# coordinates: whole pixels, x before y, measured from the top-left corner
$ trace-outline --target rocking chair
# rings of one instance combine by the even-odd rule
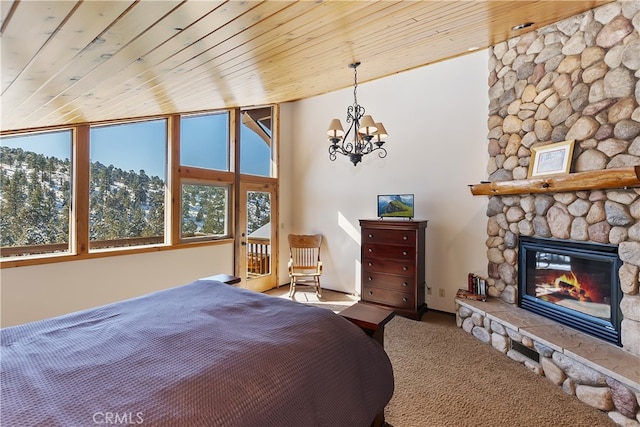
[[[317,297],[321,297],[320,275],[322,275],[322,263],[320,260],[320,249],[322,241],[322,235],[318,234],[314,235],[298,235],[290,234],[288,238],[290,250],[290,258],[288,266],[290,281],[290,287],[289,298],[294,295],[296,285],[301,284],[314,286]]]

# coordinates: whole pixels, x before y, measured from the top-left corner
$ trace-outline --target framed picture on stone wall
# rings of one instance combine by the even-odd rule
[[[561,142],[531,148],[531,159],[528,171],[528,177],[531,178],[550,175],[568,174],[570,171],[572,160],[574,144],[575,140],[569,140]]]

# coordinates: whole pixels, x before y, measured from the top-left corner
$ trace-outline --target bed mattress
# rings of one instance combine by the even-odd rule
[[[0,421],[3,426],[91,426],[98,424],[188,426],[368,426],[393,395],[393,374],[390,361],[381,346],[348,321],[328,310],[262,294],[213,281],[201,280],[189,284],[89,310],[1,330],[1,391]]]

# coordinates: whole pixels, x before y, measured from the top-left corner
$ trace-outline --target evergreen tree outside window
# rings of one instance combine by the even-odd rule
[[[228,216],[229,210],[229,186],[194,184],[182,184],[182,239],[206,239],[228,237],[230,233]]]
[[[233,241],[236,232],[233,202],[238,195],[235,184],[247,181],[276,184],[271,122],[273,107],[256,107],[150,118],[97,124],[81,123],[61,128],[2,131],[0,138],[0,248],[3,267],[14,267],[122,254],[154,250],[153,245],[179,246],[185,243],[211,241]],[[251,192],[246,206],[257,208],[245,213],[248,229],[253,230],[268,225],[269,218],[260,214],[271,204]],[[168,188],[177,190],[171,199],[167,201]],[[169,161],[169,149],[179,154]],[[169,132],[176,125],[180,133]]]
[[[62,131],[35,133],[10,136],[0,138],[0,244],[3,258],[39,254],[66,253],[70,251],[70,231],[69,224],[72,174],[71,159],[73,135],[71,129]]]
[[[165,196],[167,136],[166,119],[155,120],[91,127],[90,136],[89,232],[90,250],[122,247],[151,245],[164,243]]]

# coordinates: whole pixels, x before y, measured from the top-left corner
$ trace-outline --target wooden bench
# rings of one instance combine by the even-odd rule
[[[359,302],[341,311],[339,314],[346,319],[358,326],[383,346],[384,346],[384,326],[396,315],[393,310],[361,302]]]
[[[341,311],[339,315],[350,321],[359,327],[381,345],[384,346],[384,326],[396,315],[393,310],[380,307],[381,306],[366,304],[368,303],[359,302]],[[382,427],[386,425],[383,411],[375,417],[371,427]]]

